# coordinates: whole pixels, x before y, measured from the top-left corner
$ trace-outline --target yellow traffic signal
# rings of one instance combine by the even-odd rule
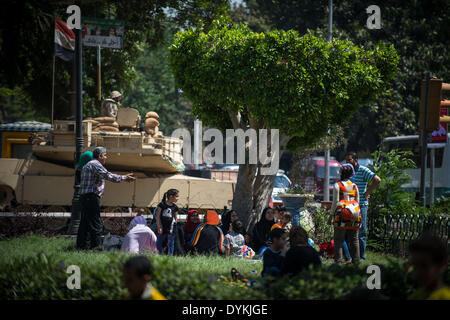
[[[427,132],[432,132],[439,129],[439,123],[448,123],[450,117],[446,116],[440,116],[440,107],[450,107],[450,100],[442,100],[442,91],[450,90],[450,84],[444,83],[439,79],[433,78],[429,80],[428,96],[427,109],[427,119],[426,128]],[[419,120],[419,127],[422,131],[423,126],[423,122],[424,110],[425,99],[426,81],[423,79],[421,87],[420,109]]]

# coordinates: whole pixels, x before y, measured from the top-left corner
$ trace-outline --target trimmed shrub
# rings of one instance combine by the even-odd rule
[[[340,299],[360,288],[366,288],[366,282],[369,276],[364,266],[345,265],[341,266],[334,265],[306,270],[294,277],[289,278],[285,277],[261,279],[258,274],[253,277],[251,284],[242,282],[229,282],[227,277],[206,271],[195,271],[186,264],[180,264],[173,257],[159,256],[150,256],[155,272],[152,281],[153,285],[169,299],[199,300],[204,299],[212,300],[291,299]],[[39,253],[34,256],[13,258],[9,261],[0,262],[0,283],[0,299],[18,299],[125,299],[126,293],[122,278],[122,265],[130,255],[115,253],[101,254],[101,260],[87,258],[80,253],[72,263],[79,265],[81,272],[81,289],[68,290],[66,283],[69,276],[66,272],[69,263],[61,261],[61,256]],[[403,300],[414,291],[415,287],[405,263],[392,260],[380,266],[382,288],[379,292],[388,299]],[[449,271],[445,277],[446,284],[450,282]]]

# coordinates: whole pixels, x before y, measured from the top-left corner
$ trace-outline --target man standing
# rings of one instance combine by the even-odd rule
[[[112,117],[117,117],[118,105],[121,98],[121,93],[117,91],[112,91],[111,94],[110,98],[107,99],[103,101],[102,105],[101,116]]]
[[[100,215],[100,200],[104,193],[105,179],[117,183],[124,181],[130,182],[135,180],[132,174],[122,175],[117,175],[109,172],[104,166],[107,158],[106,149],[103,147],[96,147],[93,152],[93,160],[89,161],[83,168],[81,174],[80,192],[81,210],[81,217],[76,244],[78,249],[91,249],[101,246],[101,236],[103,225]],[[86,239],[89,235],[90,239]]]
[[[381,181],[381,179],[373,172],[369,168],[362,166],[358,165],[358,155],[354,152],[348,152],[345,157],[346,158],[346,162],[352,164],[355,170],[355,174],[350,178],[350,181],[356,184],[358,188],[359,192],[359,203],[361,211],[361,225],[359,231],[359,237],[360,259],[366,260],[365,251],[366,247],[367,225],[367,219],[368,201],[372,192],[377,188]],[[370,181],[372,181],[371,185],[367,189],[367,186]]]

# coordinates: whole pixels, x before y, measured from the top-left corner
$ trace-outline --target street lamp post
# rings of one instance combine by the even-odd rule
[[[74,29],[75,37],[75,58],[76,80],[76,123],[75,128],[76,132],[75,145],[75,172],[74,193],[72,201],[72,209],[69,227],[68,228],[68,234],[73,235],[77,235],[81,216],[80,189],[81,172],[76,169],[80,158],[83,146],[82,123],[83,114],[82,97],[82,36],[81,29]]]

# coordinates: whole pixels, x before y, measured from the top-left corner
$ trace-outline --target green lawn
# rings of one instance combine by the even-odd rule
[[[398,279],[403,269],[389,266],[390,260],[401,264],[402,260],[394,257],[368,251],[367,258],[356,269],[351,265],[333,267],[331,259],[323,259],[324,268],[312,274],[307,273],[287,283],[285,278],[279,280],[280,287],[274,286],[272,291],[266,291],[264,283],[257,290],[241,283],[229,283],[231,268],[236,268],[247,278],[254,280],[256,284],[261,283],[262,262],[258,260],[248,260],[218,256],[179,256],[149,255],[155,268],[153,283],[168,299],[230,299],[234,300],[249,299],[336,299],[364,283],[367,277],[366,266],[377,263],[382,269],[386,266],[386,276]],[[122,279],[121,266],[130,255],[119,252],[90,252],[75,250],[75,238],[59,237],[46,237],[34,235],[1,240],[0,245],[0,299],[122,299],[125,291]],[[66,268],[70,265],[78,265],[82,273],[82,290],[68,290],[66,286],[67,275]],[[387,288],[389,294],[403,286],[403,282],[395,286],[395,290]],[[337,279],[334,274],[342,279]]]
[[[34,256],[41,252],[49,256],[53,256],[62,261],[67,265],[73,264],[78,265],[93,265],[106,263],[109,259],[109,253],[105,252],[80,251],[75,248],[75,238],[61,237],[55,237],[49,238],[33,235],[0,241],[0,262],[4,262],[23,257]],[[181,266],[179,268],[185,268],[194,273],[201,273],[206,272],[212,275],[229,275],[232,267],[237,268],[240,272],[251,274],[256,271],[259,275],[262,270],[262,265],[261,261],[251,261],[233,258],[228,258],[220,256],[177,256],[149,255],[150,259],[160,262],[168,260]],[[120,253],[121,255],[128,256],[127,254]]]
[[[9,261],[16,258],[32,256],[42,252],[48,255],[52,255],[63,261],[67,264],[93,264],[104,263],[109,260],[107,258],[108,253],[104,252],[78,251],[75,247],[75,238],[69,237],[53,237],[49,238],[36,235],[29,235],[29,236],[14,238],[0,241],[0,262]],[[259,259],[251,261],[232,258],[227,258],[219,256],[176,256],[172,257],[157,255],[151,255],[152,259],[173,260],[175,263],[188,266],[192,272],[206,272],[218,275],[229,275],[231,267],[235,267],[243,273],[250,273],[256,270],[259,274],[262,269],[262,263]],[[367,261],[362,261],[360,265],[386,264],[389,259],[399,259],[391,255],[384,254],[367,251]],[[333,259],[323,259],[324,265],[329,265],[333,263]]]

